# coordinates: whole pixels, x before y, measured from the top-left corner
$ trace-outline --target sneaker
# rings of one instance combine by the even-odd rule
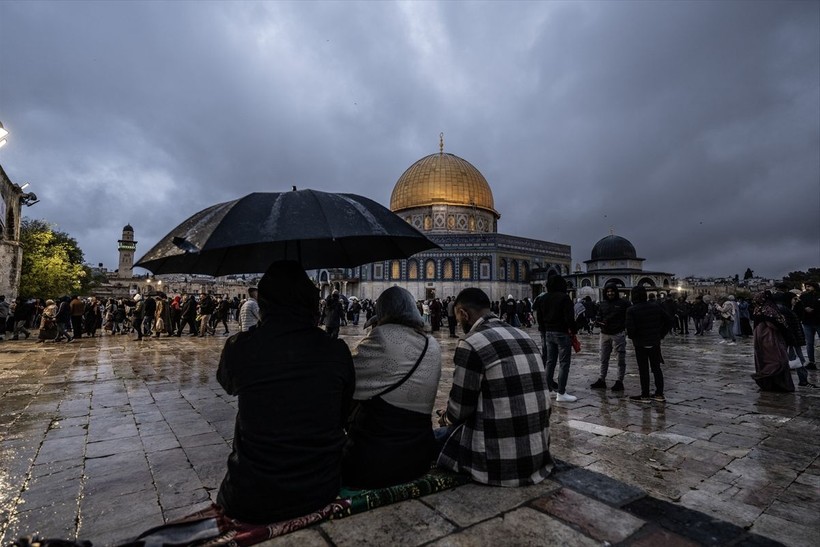
[[[813,362],[809,362],[805,367],[806,369],[811,370],[817,370],[817,367],[815,363]]]
[[[736,345],[736,342],[732,341],[733,342],[729,342],[726,344],[732,346]]]
[[[797,385],[801,387],[813,388],[817,388],[818,387],[814,384],[807,382],[802,382]]]
[[[642,395],[633,395],[635,396],[630,396],[629,399],[630,400],[634,402],[645,403],[651,403],[652,399],[648,396]]]
[[[559,402],[576,402],[578,398],[567,393],[562,394],[558,393],[556,396],[556,401]]]
[[[723,339],[718,342],[720,344],[725,344],[727,343],[726,340]]]
[[[616,391],[621,392],[619,391],[624,391],[624,385],[622,381],[620,380],[616,380],[612,388],[611,387],[612,391]]]
[[[655,393],[651,397],[652,400],[660,402],[666,402],[665,396],[663,394],[659,394]]]
[[[597,379],[594,383],[590,385],[590,388],[595,389],[606,389],[606,381],[601,378]]]

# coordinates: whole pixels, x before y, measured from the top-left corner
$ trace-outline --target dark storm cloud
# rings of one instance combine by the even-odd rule
[[[252,192],[286,190],[293,186],[361,193],[387,205],[396,179],[414,160],[438,150],[438,132],[445,131],[445,149],[472,162],[492,184],[502,232],[572,244],[574,263],[589,259],[590,248],[611,229],[632,241],[649,268],[685,275],[740,275],[748,267],[770,277],[820,265],[820,6],[817,2],[447,3],[261,3],[11,2],[0,2],[0,119],[13,134],[0,160],[14,182],[29,182],[42,201],[25,213],[49,220],[78,238],[89,262],[116,267],[115,243],[125,222],[134,225],[140,254],[193,211]]]

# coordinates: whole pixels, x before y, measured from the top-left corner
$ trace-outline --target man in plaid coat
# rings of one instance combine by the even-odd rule
[[[437,462],[437,466],[468,475],[478,483],[503,486],[519,486],[539,483],[551,473],[553,462],[549,450],[549,427],[550,405],[544,366],[538,347],[526,333],[509,325],[491,313],[489,297],[479,288],[467,288],[456,297],[455,316],[467,335],[459,342],[454,355],[455,370],[446,412],[441,415],[440,424],[444,427],[436,431],[437,438],[444,443]]]

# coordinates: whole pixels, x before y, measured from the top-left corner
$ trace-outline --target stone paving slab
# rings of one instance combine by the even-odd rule
[[[581,335],[583,351],[574,355],[568,389],[579,401],[553,404],[551,435],[554,456],[565,463],[542,485],[513,489],[469,485],[340,520],[328,522],[264,543],[268,545],[482,545],[486,544],[649,545],[737,544],[815,546],[820,535],[820,411],[820,390],[799,389],[793,394],[760,393],[749,375],[753,370],[751,340],[740,340],[737,346],[718,345],[715,333],[702,337],[668,337],[664,342],[667,404],[637,405],[626,398],[638,390],[637,370],[629,347],[625,394],[587,388],[598,377],[597,336]],[[113,545],[165,520],[181,517],[210,504],[222,479],[233,433],[236,400],[222,391],[214,376],[224,337],[152,339],[138,342],[127,336],[104,336],[68,344],[36,344],[32,341],[0,342],[0,545],[26,534],[87,539],[98,545]],[[452,353],[456,343],[444,331],[437,334],[443,353],[443,373],[436,407],[444,406],[452,377]],[[342,327],[342,338],[352,345],[364,334],[359,328]],[[818,383],[817,372],[810,372],[810,381]]]

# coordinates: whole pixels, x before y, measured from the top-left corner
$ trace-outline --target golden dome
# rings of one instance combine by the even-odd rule
[[[416,207],[442,204],[473,207],[490,211],[497,219],[500,215],[495,211],[493,196],[489,185],[483,175],[467,161],[457,156],[442,151],[419,159],[405,171],[396,183],[391,196],[390,209],[395,212]]]

